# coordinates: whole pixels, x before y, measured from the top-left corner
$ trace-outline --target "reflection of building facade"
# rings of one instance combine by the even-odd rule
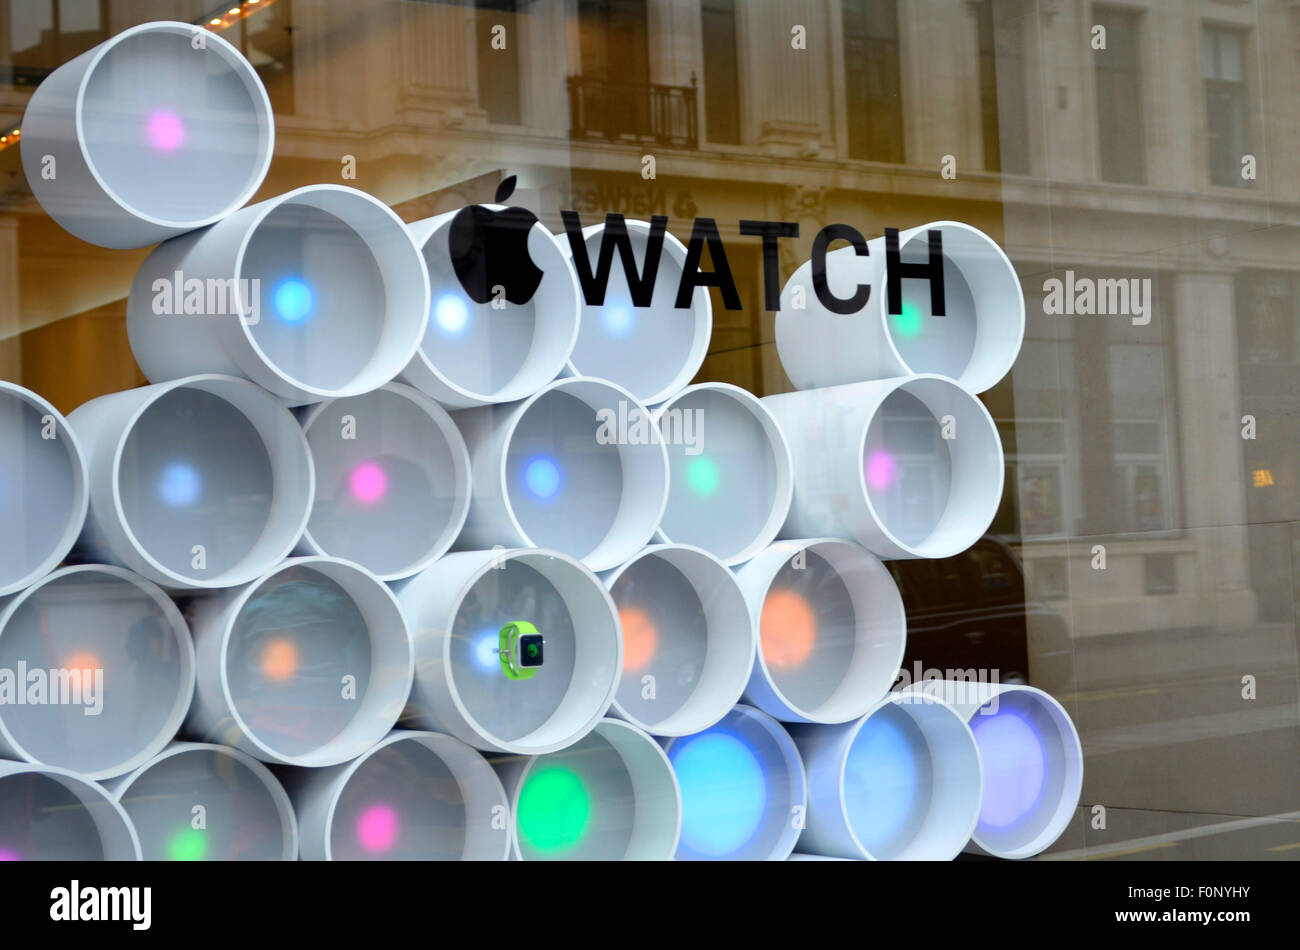
[[[638,217],[665,213],[680,237],[696,214],[718,220],[746,309],[727,312],[716,295],[713,346],[700,378],[727,380],[764,395],[789,388],[773,346],[772,314],[764,311],[758,240],[737,233],[742,217],[798,221],[802,235],[782,248],[782,279],[803,260],[819,227],[845,221],[869,236],[942,218],[966,221],[1002,242],[1024,279],[1029,331],[1014,373],[985,397],[1008,447],[1008,493],[993,532],[1020,545],[1031,597],[1063,613],[1075,644],[1077,685],[1130,681],[1149,658],[1113,635],[1143,631],[1234,634],[1292,617],[1290,561],[1297,497],[1300,242],[1290,225],[1300,207],[1300,176],[1286,160],[1300,145],[1293,92],[1300,77],[1300,15],[1278,2],[1136,0],[1120,6],[1061,0],[490,0],[471,6],[414,0],[359,4],[318,0],[275,0],[227,31],[265,75],[277,113],[277,153],[261,198],[310,181],[336,181],[351,156],[359,185],[413,218],[489,197],[498,169],[515,172],[553,228],[559,207],[575,207],[589,224],[610,210]],[[0,373],[48,392],[62,408],[136,381],[119,318],[137,256],[86,248],[39,215],[12,150],[0,150]],[[126,1],[0,0],[0,123],[18,121],[30,86],[46,70],[141,16]],[[1080,277],[1152,279],[1152,320],[1139,326],[1126,316],[1059,316],[1043,313],[1044,282],[1071,269]],[[1294,628],[1242,638],[1239,653],[1206,648],[1215,669],[1295,655]],[[148,17],[199,20],[210,7],[172,0],[148,6]],[[1189,806],[1257,813],[1271,804],[1227,794]],[[53,373],[69,356],[86,370],[70,381]],[[1245,414],[1254,416],[1257,439],[1242,439]],[[1149,806],[1186,804],[1174,790]],[[1106,570],[1095,570],[1097,544],[1105,547]],[[1084,656],[1113,658],[1099,673]]]

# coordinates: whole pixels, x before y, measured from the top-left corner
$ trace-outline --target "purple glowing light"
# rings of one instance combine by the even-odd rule
[[[185,138],[185,129],[181,118],[175,113],[168,110],[155,110],[147,119],[147,137],[150,145],[160,151],[171,152],[181,147]]]
[[[895,482],[898,472],[897,462],[892,454],[886,451],[880,450],[870,454],[867,461],[866,470],[866,475],[869,486],[876,489],[884,489],[889,487]]]
[[[385,496],[388,488],[388,480],[385,470],[376,462],[368,461],[360,464],[354,468],[349,477],[349,488],[354,498],[363,504],[375,504]]]
[[[18,852],[0,845],[0,862],[17,861],[21,860]]]
[[[372,853],[381,853],[390,850],[397,840],[400,823],[396,811],[388,805],[377,804],[369,807],[361,815],[357,824],[357,836],[360,843],[365,850]]]
[[[995,828],[1007,828],[1028,817],[1034,810],[1043,795],[1047,768],[1047,755],[1039,732],[1020,715],[1009,709],[989,715],[982,714],[972,717],[971,725],[984,765],[984,793],[979,825]]]

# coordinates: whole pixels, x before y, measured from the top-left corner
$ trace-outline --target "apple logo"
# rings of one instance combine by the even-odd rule
[[[530,258],[527,246],[529,232],[538,219],[531,211],[521,207],[508,207],[497,211],[481,204],[462,208],[453,218],[449,238],[450,255],[457,278],[467,295],[476,303],[485,304],[494,299],[493,287],[502,287],[509,303],[523,304],[532,299],[544,274]],[[516,176],[510,176],[499,184],[495,197],[495,204],[504,204],[515,190]]]

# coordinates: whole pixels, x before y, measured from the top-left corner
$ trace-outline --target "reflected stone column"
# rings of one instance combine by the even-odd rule
[[[1238,626],[1256,622],[1254,595],[1249,585],[1249,558],[1245,500],[1245,476],[1241,438],[1241,408],[1233,275],[1229,272],[1181,272],[1173,278],[1175,351],[1178,392],[1177,409],[1181,450],[1182,520],[1198,542],[1197,570],[1198,588],[1206,599],[1206,619],[1219,627]]]

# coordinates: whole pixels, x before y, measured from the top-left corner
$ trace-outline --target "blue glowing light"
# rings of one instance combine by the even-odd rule
[[[524,481],[529,491],[540,499],[549,499],[554,497],[561,487],[561,471],[554,461],[547,457],[541,456],[530,460],[526,465],[524,471]]]
[[[295,279],[289,279],[280,283],[274,291],[273,300],[274,309],[279,318],[288,323],[299,323],[310,317],[314,309],[314,296],[312,290],[305,282]]]
[[[462,295],[454,292],[446,292],[437,297],[433,306],[434,322],[445,335],[456,336],[464,332],[468,326],[470,318],[469,305]]]
[[[761,765],[752,751],[744,742],[725,732],[708,731],[673,745],[670,758],[681,789],[682,807],[681,845],[686,851],[705,858],[723,858],[738,853],[759,830],[767,803],[767,785]]]
[[[635,325],[634,312],[630,301],[620,298],[608,299],[602,309],[602,323],[608,333],[612,336],[620,337],[629,334]]]
[[[198,499],[201,489],[201,481],[197,472],[191,465],[177,462],[165,467],[157,485],[158,494],[167,505],[173,507],[188,507]]]
[[[1014,711],[1005,710],[989,715],[978,714],[972,717],[971,726],[984,764],[984,793],[979,825],[994,828],[1006,828],[1022,820],[1034,811],[1043,794],[1047,759],[1041,736],[1031,723]]]
[[[473,654],[475,663],[478,668],[486,672],[491,672],[500,668],[499,650],[499,628],[489,628],[480,632],[475,639],[473,645]]]
[[[885,709],[867,719],[849,749],[844,776],[844,797],[850,823],[860,843],[879,857],[886,857],[904,844],[912,829],[927,807],[929,778],[922,738],[916,726],[901,712]]]

